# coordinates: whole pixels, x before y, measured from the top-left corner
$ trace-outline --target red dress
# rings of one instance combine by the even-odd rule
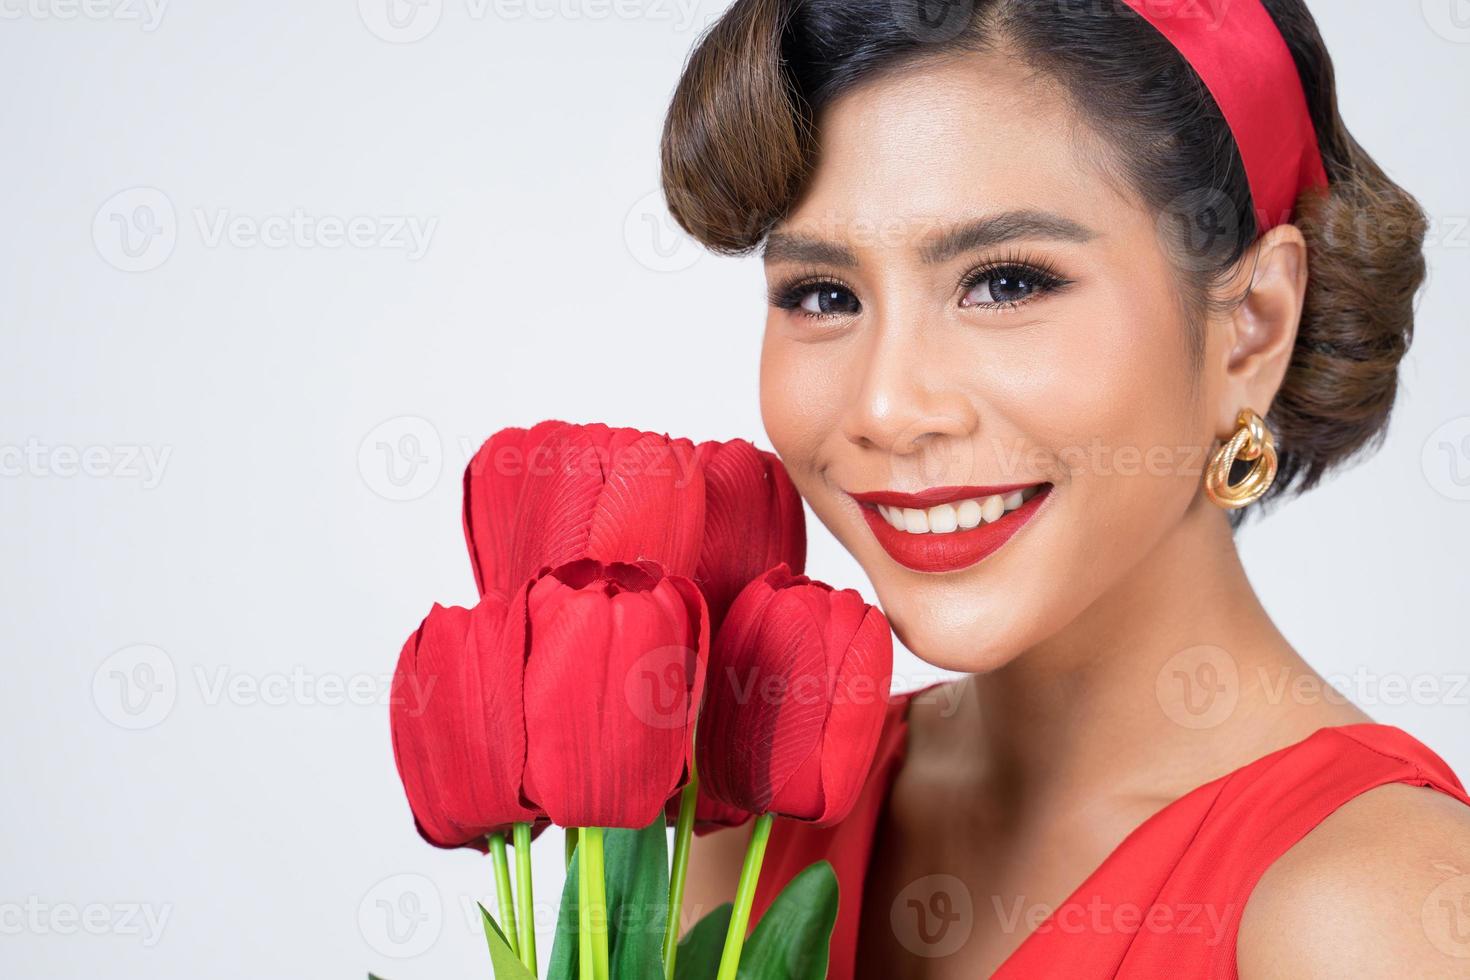
[[[1401,783],[1433,787],[1470,806],[1470,796],[1442,759],[1400,728],[1369,723],[1327,728],[1187,793],[1135,828],[1074,893],[1033,931],[993,976],[1004,980],[1064,976],[1071,980],[1174,977],[1236,978],[1236,935],[1247,898],[1268,866],[1342,804],[1377,785]],[[864,879],[874,835],[891,784],[905,754],[909,693],[893,697],[870,773],[852,814],[840,824],[825,829],[778,819],[771,835],[754,904],[753,923],[795,873],[821,858],[832,863],[841,889],[828,980],[853,980]],[[936,907],[934,923],[954,911]]]

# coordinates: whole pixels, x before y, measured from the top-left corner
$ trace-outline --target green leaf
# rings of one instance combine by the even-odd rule
[[[520,961],[501,930],[489,912],[480,904],[484,929],[490,952],[494,973],[496,980],[534,980],[533,975]]]
[[[547,972],[547,980],[578,980],[579,971],[578,924],[579,911],[577,903],[580,850],[575,850],[566,869],[566,874]]]
[[[622,980],[662,980],[662,945],[668,913],[668,848],[666,820],[662,813],[643,830],[610,829],[605,832],[605,866],[610,938],[610,974]]]
[[[643,830],[609,829],[604,832],[604,858],[609,936],[609,963],[611,975],[619,980],[662,980],[662,940],[667,914],[668,872],[667,825],[662,813]],[[576,850],[568,866],[546,980],[578,980],[579,968],[577,900],[580,850]]]
[[[832,867],[827,861],[817,861],[796,875],[771,904],[746,942],[738,971],[739,980],[826,980],[830,941],[838,907],[838,884]]]
[[[713,910],[705,916],[680,940],[675,961],[675,980],[715,980],[733,909],[732,903],[726,902]]]

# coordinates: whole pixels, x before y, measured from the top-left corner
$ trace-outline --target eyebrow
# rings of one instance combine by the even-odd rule
[[[953,226],[920,247],[919,254],[925,263],[938,264],[965,253],[1024,239],[1041,239],[1080,243],[1086,243],[1098,237],[1094,231],[1071,219],[1049,212],[1028,209],[1000,213]],[[858,265],[855,253],[840,243],[794,233],[771,232],[763,246],[762,257],[765,262],[795,262],[851,267]]]

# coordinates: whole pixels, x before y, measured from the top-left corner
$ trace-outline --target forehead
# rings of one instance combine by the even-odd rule
[[[820,148],[817,166],[795,207],[776,229],[840,240],[870,235],[875,243],[920,236],[961,219],[1002,211],[1031,210],[1063,214],[1096,229],[1137,218],[1142,206],[1110,179],[1102,161],[1101,143],[1077,114],[1059,83],[1010,57],[990,52],[910,62],[844,93],[824,109],[819,118]]]

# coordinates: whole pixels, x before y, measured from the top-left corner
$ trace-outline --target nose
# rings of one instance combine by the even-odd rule
[[[951,365],[952,357],[924,338],[927,331],[894,323],[874,323],[843,416],[843,433],[853,445],[903,458],[944,450],[958,442],[969,440],[979,425],[979,413]]]

